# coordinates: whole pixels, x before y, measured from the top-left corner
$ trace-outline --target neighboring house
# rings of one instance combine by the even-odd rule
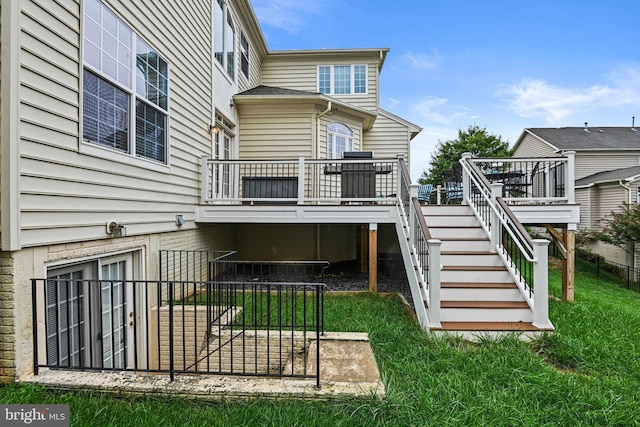
[[[205,0],[189,2],[134,2],[122,0],[45,0],[40,2],[5,0],[1,4],[0,221],[1,225],[0,320],[3,326],[0,356],[0,381],[9,381],[33,371],[32,316],[30,278],[104,280],[159,279],[159,250],[237,250],[239,258],[351,260],[358,256],[361,227],[374,221],[351,210],[351,221],[332,219],[265,220],[258,215],[248,219],[229,217],[224,221],[198,220],[196,208],[202,201],[202,158],[225,159],[341,158],[343,151],[373,151],[376,158],[395,158],[401,154],[408,165],[409,143],[421,128],[379,108],[379,77],[388,49],[359,49],[270,52],[249,1],[238,0]],[[380,231],[379,250],[399,251],[394,226],[385,223]],[[91,306],[91,294],[56,295],[59,304],[45,307],[48,316],[76,298]],[[61,357],[71,357],[82,350],[72,338]],[[219,192],[225,196],[232,183],[224,180]],[[65,325],[69,337],[83,325]]]
[[[634,204],[639,202],[640,194],[640,131],[634,127],[589,127],[585,123],[585,127],[557,128],[537,128],[525,129],[514,147],[514,157],[548,157],[571,151],[575,151],[575,193],[576,203],[580,204],[580,216],[579,229],[599,229],[612,211],[619,211],[624,203]],[[591,249],[613,261],[628,265],[631,260],[624,250],[605,244],[595,243],[590,245]]]

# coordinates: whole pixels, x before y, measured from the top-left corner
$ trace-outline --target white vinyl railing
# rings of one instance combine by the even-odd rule
[[[265,160],[225,160],[213,159],[203,156],[201,162],[202,181],[201,192],[201,204],[286,204],[363,203],[396,204],[400,189],[399,176],[399,162],[404,161],[400,158],[391,159],[309,159],[302,155],[295,159]]]
[[[548,259],[547,248],[550,241],[542,239],[532,239],[511,211],[508,205],[502,197],[504,189],[504,184],[500,182],[490,183],[485,174],[477,166],[475,160],[471,158],[469,153],[465,153],[461,161],[462,171],[464,201],[470,206],[490,239],[492,248],[502,259],[526,301],[533,311],[534,315],[534,326],[541,328],[546,328],[551,326],[548,316]]]

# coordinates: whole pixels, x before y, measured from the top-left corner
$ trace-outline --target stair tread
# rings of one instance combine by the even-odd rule
[[[502,266],[465,266],[447,265],[442,267],[443,271],[444,270],[454,271],[452,270],[460,271],[506,271],[506,267]]]
[[[535,326],[530,322],[441,322],[441,328],[431,328],[431,330],[470,331],[538,331],[542,330]]]
[[[441,301],[441,308],[485,308],[507,309],[514,308],[512,309],[523,308],[530,308],[526,301]]]
[[[485,283],[469,282],[441,282],[441,288],[459,288],[492,289],[515,289],[518,287],[513,283],[507,283],[489,282]]]
[[[491,255],[494,256],[498,255],[494,252],[486,251],[441,251],[441,255],[460,255],[487,256]]]

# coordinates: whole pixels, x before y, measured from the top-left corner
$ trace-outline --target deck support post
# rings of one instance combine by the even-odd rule
[[[369,292],[373,293],[377,293],[377,261],[378,257],[377,244],[377,235],[378,223],[369,223],[369,258],[368,267],[369,277],[368,275]]]
[[[534,303],[533,326],[542,329],[550,329],[552,326],[549,320],[548,285],[548,246],[550,242],[545,239],[533,239],[533,253],[534,257],[537,261],[534,265]]]
[[[575,266],[575,231],[564,228],[563,231],[563,238],[566,251],[566,255],[562,261],[562,299],[569,302],[574,302],[574,288]]]
[[[569,302],[574,302],[575,262],[575,231],[571,230],[567,227],[562,227],[562,233],[558,232],[555,227],[549,224],[545,224],[546,229],[551,236],[562,257],[561,263],[562,269],[562,299]]]

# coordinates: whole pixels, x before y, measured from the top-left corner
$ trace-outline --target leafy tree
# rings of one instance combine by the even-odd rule
[[[624,204],[621,212],[612,212],[611,217],[606,223],[599,234],[599,237],[606,242],[620,247],[632,253],[640,240],[640,205],[634,205]]]
[[[446,141],[439,141],[436,147],[436,151],[432,153],[428,171],[424,171],[419,181],[420,184],[430,183],[434,185],[441,184],[445,181],[445,171],[451,170],[454,163],[459,161],[465,152],[470,152],[473,157],[509,157],[511,153],[508,142],[502,140],[502,136],[497,136],[488,132],[485,128],[481,128],[476,125],[471,125],[465,130],[458,130],[458,139]]]

